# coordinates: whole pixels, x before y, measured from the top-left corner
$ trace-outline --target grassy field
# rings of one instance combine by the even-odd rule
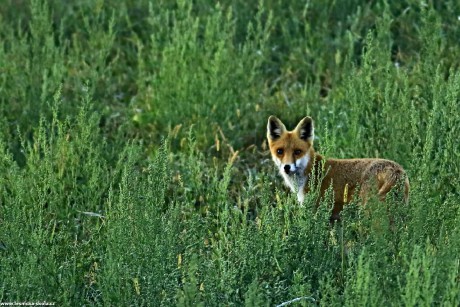
[[[346,1],[322,0],[298,1],[118,0],[3,0],[0,12],[0,302],[52,302],[60,306],[242,306],[274,306],[297,299],[291,306],[460,306],[460,44],[460,1]],[[291,127],[308,114],[315,120],[316,149],[328,157],[383,157],[397,161],[407,170],[412,185],[408,206],[389,200],[387,206],[396,219],[390,228],[386,206],[372,200],[365,209],[356,202],[346,207],[340,224],[329,226],[330,198],[315,209],[316,194],[309,194],[302,207],[286,189],[271,160],[265,140],[267,117],[275,114]]]

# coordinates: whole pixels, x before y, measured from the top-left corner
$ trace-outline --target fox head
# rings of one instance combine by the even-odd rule
[[[310,116],[303,118],[298,124],[294,130],[288,131],[283,123],[276,116],[270,116],[268,120],[267,129],[267,138],[272,157],[281,174],[286,178],[297,175],[303,176],[308,165],[313,157],[313,144],[314,132],[313,121]]]

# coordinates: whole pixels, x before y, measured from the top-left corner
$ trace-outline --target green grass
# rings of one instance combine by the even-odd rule
[[[58,305],[153,306],[230,305],[271,306],[301,298],[290,305],[359,306],[456,306],[460,304],[460,146],[457,138],[460,131],[460,44],[459,1],[292,1],[271,0],[259,1],[136,1],[80,1],[69,4],[55,0],[4,0],[0,14],[0,302],[54,302]],[[329,226],[330,198],[315,209],[316,194],[308,194],[302,207],[283,185],[266,148],[265,135],[267,117],[276,114],[292,128],[306,114],[315,119],[316,148],[328,157],[383,157],[397,161],[407,170],[411,183],[410,203],[403,206],[390,199],[387,203],[396,222],[390,227],[386,207],[372,201],[366,208],[352,202],[343,212],[341,225]]]

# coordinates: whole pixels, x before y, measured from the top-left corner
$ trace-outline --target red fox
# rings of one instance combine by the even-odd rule
[[[305,117],[298,124],[294,130],[288,131],[283,123],[276,116],[269,116],[267,130],[267,138],[272,157],[287,185],[297,196],[299,203],[303,202],[305,193],[309,192],[310,186],[309,181],[313,174],[320,181],[320,193],[322,197],[331,184],[334,194],[334,206],[332,212],[331,221],[339,219],[339,214],[345,204],[351,201],[356,192],[359,192],[359,196],[365,204],[368,195],[376,188],[376,195],[383,201],[387,193],[398,183],[404,183],[404,201],[408,202],[409,186],[409,180],[403,168],[394,161],[374,158],[360,159],[326,159],[322,168],[323,157],[313,149],[314,129],[312,117]]]

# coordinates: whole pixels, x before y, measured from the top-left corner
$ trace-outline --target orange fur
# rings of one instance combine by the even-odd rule
[[[317,174],[315,182],[320,182],[320,192],[322,197],[331,184],[334,194],[334,205],[331,220],[339,219],[339,214],[345,204],[351,201],[354,195],[359,195],[365,204],[371,192],[375,194],[384,202],[387,193],[399,183],[404,183],[404,200],[408,202],[409,186],[409,181],[403,168],[395,162],[390,160],[372,158],[356,159],[324,159],[320,154],[315,152],[313,147],[314,131],[312,118],[308,117],[303,118],[294,130],[288,132],[283,123],[276,117],[270,115],[267,128],[267,137],[269,146],[273,159],[286,183],[298,196],[299,202],[303,201],[304,194],[309,192],[310,182],[313,173]]]

